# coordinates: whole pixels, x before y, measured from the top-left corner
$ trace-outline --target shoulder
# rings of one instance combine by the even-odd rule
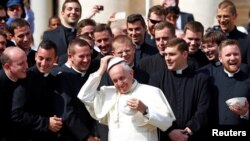
[[[56,35],[63,30],[61,27],[58,27],[57,29],[45,31],[43,37],[44,38],[46,39],[46,37],[55,37],[55,38],[57,37],[53,35]]]

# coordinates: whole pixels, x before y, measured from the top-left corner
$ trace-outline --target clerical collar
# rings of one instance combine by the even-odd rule
[[[69,65],[66,61],[65,65],[66,67],[71,68],[70,63]]]
[[[234,77],[234,75],[238,73],[240,71],[240,67],[235,73],[232,73],[228,72],[224,67],[224,71],[228,76],[228,77],[232,78],[230,77]]]
[[[135,45],[135,48],[138,50],[141,48],[140,45]]]
[[[75,68],[72,66],[72,69],[78,73],[81,74],[81,77],[85,77],[83,76],[87,73],[79,71]]]
[[[221,62],[220,61],[216,61],[215,64],[215,66],[220,66],[221,64]]]
[[[67,32],[75,32],[76,30],[76,28],[70,28],[63,26],[64,30]]]
[[[46,77],[50,74],[48,73],[44,73],[43,76]]]
[[[177,70],[176,69],[176,74],[182,74],[183,73],[183,69],[184,70],[189,66],[187,65],[181,69]]]
[[[17,82],[18,81],[13,79],[4,71],[7,77],[13,82]]]

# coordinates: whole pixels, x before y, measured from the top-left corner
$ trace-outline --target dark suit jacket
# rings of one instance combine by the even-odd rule
[[[184,12],[180,12],[181,22],[181,30],[183,30],[186,23],[191,22],[189,21],[194,21],[194,19],[193,14]]]
[[[50,40],[54,42],[56,44],[57,48],[57,53],[59,54],[57,54],[59,58],[58,62],[62,63],[61,64],[65,63],[65,59],[62,58],[66,56],[64,55],[67,54],[68,45],[65,34],[63,27],[64,26],[59,26],[57,29],[46,31],[43,36],[43,40]],[[64,60],[64,62],[62,61],[60,60]]]

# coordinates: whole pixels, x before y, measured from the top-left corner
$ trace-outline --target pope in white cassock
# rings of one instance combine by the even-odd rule
[[[109,128],[109,141],[158,141],[157,128],[164,131],[168,129],[172,124],[175,119],[173,112],[169,104],[161,90],[155,87],[138,83],[133,76],[133,71],[127,64],[124,59],[117,57],[110,56],[106,56],[101,59],[101,63],[99,69],[94,73],[90,75],[87,81],[83,86],[80,91],[78,97],[85,105],[92,117],[104,124],[107,124]],[[107,70],[115,86],[101,86],[100,91],[96,91],[100,82],[102,75]]]

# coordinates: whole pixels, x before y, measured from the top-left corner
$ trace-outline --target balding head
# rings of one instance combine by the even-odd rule
[[[11,64],[13,60],[14,59],[12,59],[15,55],[16,57],[25,55],[26,56],[24,51],[21,49],[17,47],[16,47],[12,46],[14,47],[9,47],[5,49],[1,57],[1,61],[2,65],[6,64],[7,63]]]
[[[26,73],[28,66],[27,61],[27,57],[24,51],[21,49],[17,47],[10,47],[6,48],[1,57],[1,62],[4,70],[6,74],[10,79],[15,81],[21,78],[25,78],[26,77]]]

